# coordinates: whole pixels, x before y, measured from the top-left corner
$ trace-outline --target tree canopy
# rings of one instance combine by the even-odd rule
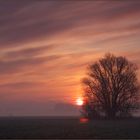
[[[84,104],[82,109],[82,113],[87,117],[92,118],[97,117],[104,116],[108,118],[112,118],[124,116],[125,117],[133,114],[131,113],[136,110],[139,106],[138,95],[139,97],[139,86],[137,76],[137,66],[133,63],[129,61],[124,57],[120,56],[118,57],[111,54],[106,54],[104,57],[92,64],[88,65],[88,70],[87,77],[85,77],[82,81],[82,82],[84,86]]]

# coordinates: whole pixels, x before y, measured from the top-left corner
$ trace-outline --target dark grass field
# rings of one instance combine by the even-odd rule
[[[32,138],[36,139],[43,138],[83,138],[87,139],[88,138],[109,138],[113,139],[118,138],[120,139],[124,138],[126,139],[130,138],[134,139],[135,138],[139,138],[140,140],[140,118],[133,119],[109,121],[110,120],[98,120],[90,121],[86,123],[80,123],[79,118],[69,117],[1,117],[0,120],[0,138],[15,138],[19,139],[26,138]]]

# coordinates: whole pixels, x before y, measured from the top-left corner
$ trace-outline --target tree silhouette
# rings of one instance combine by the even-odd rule
[[[84,104],[82,110],[82,112],[85,116],[90,118],[97,117],[104,115],[108,118],[112,118],[131,115],[133,111],[137,109],[139,105],[138,98],[138,93],[139,87],[136,73],[137,71],[137,66],[134,64],[130,62],[124,57],[117,57],[111,54],[106,54],[105,57],[94,63],[90,65],[89,64],[87,76],[82,82],[84,86]]]

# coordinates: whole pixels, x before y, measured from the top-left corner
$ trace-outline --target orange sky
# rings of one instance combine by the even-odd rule
[[[74,106],[76,99],[82,95],[81,87],[81,78],[83,78],[86,72],[86,67],[89,63],[93,62],[108,52],[112,53],[116,55],[121,55],[125,56],[130,60],[139,66],[140,58],[140,1],[136,0],[118,1],[78,1],[80,0],[72,1],[58,1],[52,0],[40,1],[32,0],[28,1],[10,0],[0,1],[0,80],[0,115],[79,115],[78,108]]]

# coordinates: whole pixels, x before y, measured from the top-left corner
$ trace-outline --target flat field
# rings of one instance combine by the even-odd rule
[[[97,139],[104,138],[109,138],[113,139],[118,138],[120,139],[125,138],[125,139],[132,138],[132,139],[139,138],[140,140],[140,118],[131,119],[123,120],[113,120],[115,121],[109,120],[97,120],[89,121],[84,123],[80,122],[79,118],[69,117],[1,117],[0,120],[0,138],[18,138],[16,139],[31,138],[37,139],[46,138],[60,138],[60,139],[64,138],[68,139],[69,138],[78,138],[82,139],[93,138]]]

